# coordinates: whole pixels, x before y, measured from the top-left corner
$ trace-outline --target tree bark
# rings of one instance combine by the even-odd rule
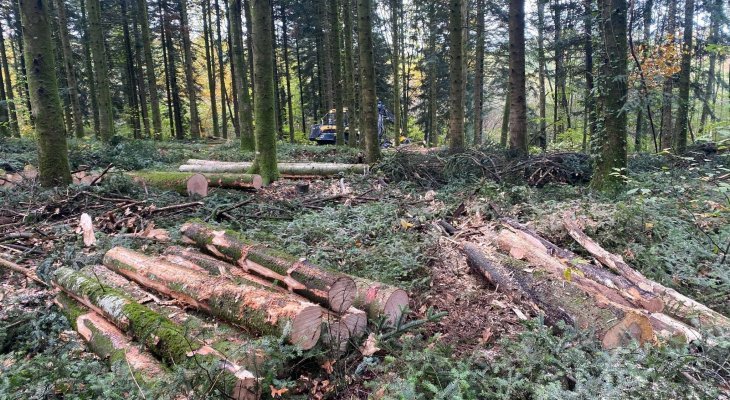
[[[400,145],[401,127],[401,121],[400,80],[400,62],[399,58],[400,52],[399,23],[399,11],[401,7],[401,0],[389,0],[389,4],[391,12],[391,29],[393,46],[391,59],[393,74],[393,94],[394,132],[394,147]]]
[[[359,125],[357,116],[355,88],[356,74],[353,45],[352,7],[351,6],[352,0],[342,0],[342,11],[344,27],[343,26],[344,46],[344,80],[345,102],[348,108],[348,132],[349,130],[348,143],[348,147],[356,147],[358,139],[357,134]]]
[[[235,78],[236,98],[238,106],[238,122],[241,132],[241,140],[240,144],[242,150],[251,151],[255,150],[254,127],[252,117],[251,101],[248,89],[248,78],[246,73],[247,65],[245,58],[241,17],[242,4],[241,0],[232,0],[230,11],[231,19],[231,31],[233,50],[233,59]]]
[[[474,146],[480,146],[482,142],[483,122],[483,115],[484,71],[484,48],[485,44],[484,29],[485,7],[484,0],[477,0],[476,41],[476,47],[474,81],[474,107],[473,111],[474,117],[474,128],[473,142]]]
[[[463,15],[464,5],[463,0],[449,0],[449,103],[449,130],[448,134],[449,144],[449,150],[452,152],[458,152],[464,149],[464,72],[463,62],[464,53],[463,26],[464,20]]]
[[[672,115],[673,97],[673,86],[674,76],[665,76],[663,84],[662,121],[660,137],[662,150],[672,148],[673,132],[673,119]],[[666,29],[668,45],[673,46],[676,42],[676,25],[677,3],[671,0],[668,4],[667,18],[668,18]]]
[[[205,51],[206,67],[210,97],[210,103],[212,122],[213,137],[219,138],[218,111],[216,99],[216,89],[215,66],[214,54],[215,50],[213,47],[214,40],[212,32],[211,7],[210,0],[202,0],[203,14],[203,31]]]
[[[676,124],[674,132],[674,150],[676,154],[683,154],[686,152],[688,131],[688,127],[690,120],[689,109],[690,103],[689,98],[691,66],[694,17],[694,0],[685,0],[685,15],[681,62],[681,67],[679,77],[679,83],[678,104]]]
[[[170,86],[171,100],[173,118],[172,122],[176,139],[181,140],[185,139],[185,132],[183,127],[182,110],[182,104],[180,96],[180,91],[178,82],[176,61],[177,55],[173,44],[172,37],[173,33],[169,7],[167,0],[161,0],[161,6],[163,15],[162,28],[165,34],[164,44],[167,50],[168,76]]]
[[[582,146],[582,152],[588,152],[588,138],[594,138],[596,134],[596,113],[595,108],[596,106],[594,92],[593,57],[593,0],[584,0],[584,31],[584,46],[585,72],[586,87],[585,96],[585,119]]]
[[[83,126],[78,91],[78,85],[73,64],[73,54],[71,49],[70,40],[68,29],[68,22],[65,5],[62,0],[55,0],[57,10],[59,29],[59,35],[61,43],[64,66],[66,74],[66,78],[69,88],[69,98],[72,114],[74,130],[76,137],[80,138],[84,136]]]
[[[132,49],[131,38],[129,30],[129,24],[127,0],[121,0],[121,12],[122,20],[123,40],[125,55],[125,70],[122,76],[126,78],[125,90],[127,97],[127,111],[129,116],[134,138],[141,139],[141,127],[139,118],[140,117],[138,99],[136,70],[134,64],[134,58]]]
[[[225,71],[223,57],[223,49],[221,29],[221,15],[219,3],[219,0],[215,0],[216,28],[216,46],[218,54],[218,63],[221,94],[221,110],[222,118],[221,133],[223,138],[227,140],[228,134],[228,123],[226,107],[227,103],[226,85],[225,78]]]
[[[344,125],[342,77],[342,68],[340,42],[340,32],[339,9],[338,0],[328,0],[328,12],[330,21],[330,48],[333,90],[333,100],[335,109],[336,131],[336,145],[345,145],[344,135],[345,133]]]
[[[143,58],[144,47],[138,23],[140,18],[138,9],[134,7],[132,8],[133,22],[133,26],[135,46],[134,58],[136,78],[138,91],[138,102],[143,124],[144,132],[144,138],[153,138],[150,123],[148,107],[146,77],[144,73],[142,57]]]
[[[371,0],[358,0],[358,41],[360,68],[361,124],[361,134],[364,138],[366,157],[367,162],[374,163],[380,159],[380,146],[378,142],[377,125],[377,112],[375,80],[375,70],[373,48],[371,7],[372,9],[372,4]]]
[[[20,132],[17,113],[15,103],[15,98],[9,68],[9,64],[5,46],[5,40],[0,40],[0,66],[2,69],[0,73],[4,74],[5,95],[8,101],[8,107],[11,133],[13,137],[20,137]],[[4,37],[2,25],[0,23],[0,37]]]
[[[525,23],[524,0],[510,0],[509,7],[509,21],[510,77],[509,81],[510,89],[510,121],[509,125],[510,135],[510,149],[517,157],[525,157],[528,153],[527,128],[527,105],[525,79]]]
[[[134,180],[143,184],[163,189],[171,190],[183,194],[188,194],[190,189],[188,181],[194,176],[199,174],[182,172],[160,171],[140,171],[138,172],[128,173]],[[262,186],[262,178],[258,175],[223,173],[210,173],[203,175],[208,187],[216,187],[232,189],[260,189]]]
[[[722,0],[715,0],[710,11],[710,19],[711,21],[708,41],[709,53],[709,60],[707,81],[703,93],[704,99],[702,103],[702,110],[698,134],[704,133],[708,116],[710,116],[712,121],[716,120],[711,111],[710,105],[715,103],[711,100],[714,96],[716,78],[715,73],[718,51],[714,48],[718,43],[718,38],[721,20],[722,20]]]
[[[283,2],[280,7],[282,22],[282,41],[284,65],[285,83],[286,84],[287,118],[289,133],[289,142],[294,144],[295,140],[294,122],[293,107],[293,96],[290,79],[289,45],[289,40],[287,10],[286,6]]]
[[[162,126],[156,75],[152,53],[151,43],[152,41],[149,23],[147,4],[146,0],[137,0],[137,7],[141,27],[141,31],[146,72],[147,85],[149,89],[152,117],[152,124],[155,138],[161,139],[162,130]]]
[[[182,40],[182,44],[184,56],[185,70],[186,90],[190,109],[189,122],[191,138],[195,140],[200,138],[200,122],[197,103],[197,89],[193,70],[194,58],[192,46],[190,38],[190,32],[187,8],[187,0],[178,0],[178,8],[180,15],[180,25]]]
[[[255,243],[246,241],[230,232],[216,230],[206,225],[193,223],[183,225],[181,231],[185,237],[194,242],[197,246],[221,259],[238,265],[246,272],[259,275],[263,278],[285,286],[290,290],[310,300],[323,305],[337,312],[343,312],[351,306],[355,297],[355,284],[352,278],[346,275],[323,270],[307,262]]]
[[[210,313],[218,317],[261,334],[277,334],[288,333],[287,340],[305,350],[312,348],[319,340],[322,310],[318,305],[291,299],[284,295],[255,287],[232,283],[213,278],[205,274],[187,269],[175,264],[158,260],[117,246],[105,254],[104,265],[134,281],[177,299],[190,306]]]
[[[599,0],[601,14],[599,21],[600,30],[603,41],[601,49],[600,84],[601,90],[600,99],[603,115],[603,131],[592,139],[594,159],[594,170],[591,182],[591,187],[596,190],[608,192],[616,192],[623,184],[622,175],[615,172],[625,170],[627,163],[627,138],[626,127],[627,115],[624,108],[627,98],[627,10],[628,6],[626,0]]]
[[[93,65],[97,98],[97,102],[99,117],[99,128],[101,140],[109,141],[114,134],[114,125],[113,106],[111,98],[109,71],[104,41],[104,30],[101,23],[101,13],[99,0],[85,0],[87,8],[89,31],[90,48],[93,59]]]
[[[71,179],[66,139],[64,133],[63,111],[61,107],[56,76],[56,69],[49,20],[47,0],[19,0],[20,17],[24,27],[23,35],[25,58],[31,61],[32,68],[28,72],[27,76],[31,106],[35,121],[36,138],[38,145],[38,161],[41,184],[46,187],[65,186],[71,183]]]

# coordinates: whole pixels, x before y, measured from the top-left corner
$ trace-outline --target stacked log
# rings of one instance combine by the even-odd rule
[[[495,255],[490,258],[477,246],[467,243],[463,247],[469,266],[499,290],[529,308],[532,313],[544,315],[547,323],[553,325],[560,321],[580,328],[593,330],[606,348],[612,348],[626,344],[631,339],[643,344],[656,342],[658,338],[682,337],[688,341],[700,339],[701,335],[690,323],[690,315],[703,323],[703,327],[727,327],[727,318],[708,308],[644,277],[618,257],[604,250],[584,234],[571,219],[564,222],[569,231],[597,260],[612,270],[607,270],[555,245],[528,228],[512,220],[505,219],[495,241],[498,248],[511,257]]]
[[[278,167],[280,175],[285,178],[295,178],[326,177],[349,173],[364,174],[368,172],[369,168],[367,164],[322,163],[278,163]],[[253,162],[228,162],[209,160],[189,159],[186,164],[180,166],[178,171],[183,172],[212,173],[245,173],[250,170]]]
[[[127,173],[136,182],[149,186],[155,187],[166,190],[174,191],[181,194],[194,195],[201,197],[207,196],[209,187],[215,187],[231,189],[252,190],[256,190],[262,187],[262,179],[260,175],[239,173],[210,173],[202,174],[198,173],[167,171],[141,171]]]

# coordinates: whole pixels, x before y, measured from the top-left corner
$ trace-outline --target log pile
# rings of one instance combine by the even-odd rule
[[[527,308],[535,315],[543,315],[547,324],[555,325],[560,321],[579,328],[593,330],[605,348],[614,348],[635,340],[641,343],[651,343],[678,337],[690,341],[702,338],[702,331],[710,329],[727,329],[730,325],[730,319],[705,306],[647,278],[630,266],[619,256],[609,253],[584,233],[573,219],[566,215],[563,223],[570,234],[597,262],[588,261],[569,250],[561,248],[540,236],[536,232],[513,220],[505,219],[501,221],[502,228],[496,236],[494,245],[506,255],[495,254],[489,257],[476,245],[468,243],[461,246],[470,268],[499,290]]]
[[[187,223],[182,228],[183,238],[200,248],[170,246],[160,255],[149,255],[121,247],[112,248],[104,254],[103,265],[88,266],[76,271],[62,266],[55,271],[52,284],[59,290],[57,303],[92,350],[121,371],[131,372],[141,386],[153,385],[167,376],[167,366],[177,365],[192,370],[207,366],[215,370],[216,381],[210,384],[235,399],[251,399],[260,397],[257,377],[266,372],[259,369],[267,361],[264,353],[253,346],[250,338],[269,335],[282,337],[303,350],[312,349],[319,343],[339,355],[364,337],[369,317],[400,323],[402,313],[408,304],[408,296],[403,290],[380,283],[326,270],[263,245],[245,240],[233,232],[222,231],[201,223]],[[214,324],[204,320],[202,316],[215,319]]]
[[[320,178],[334,176],[347,173],[364,174],[369,171],[369,166],[365,164],[321,163],[278,163],[279,174],[284,178],[295,179]],[[189,159],[186,164],[180,166],[178,171],[188,173],[218,174],[225,173],[233,173],[244,174],[248,172],[252,166],[252,162],[228,162],[211,160]]]

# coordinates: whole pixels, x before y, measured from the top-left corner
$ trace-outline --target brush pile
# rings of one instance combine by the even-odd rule
[[[153,385],[165,377],[165,365],[178,365],[192,369],[207,366],[216,372],[216,389],[235,399],[251,399],[260,397],[257,376],[261,376],[264,352],[250,344],[252,338],[269,335],[283,337],[291,344],[307,350],[321,344],[342,353],[350,346],[356,346],[365,332],[369,318],[396,324],[408,304],[408,294],[404,291],[381,283],[326,270],[261,244],[248,241],[233,232],[219,230],[209,225],[192,222],[181,227],[182,239],[195,247],[170,246],[161,254],[153,256],[121,247],[113,248],[104,254],[103,265],[87,266],[78,272],[62,266],[55,271],[53,283],[60,291],[57,301],[81,336],[98,355],[132,370],[140,383]],[[212,325],[185,309],[192,309],[216,321]]]

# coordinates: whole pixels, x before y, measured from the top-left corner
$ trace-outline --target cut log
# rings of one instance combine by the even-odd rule
[[[181,364],[185,366],[211,365],[216,367],[223,373],[218,386],[227,393],[237,393],[240,399],[249,399],[257,390],[255,376],[246,369],[231,362],[213,348],[185,335],[180,327],[165,317],[140,304],[122,292],[101,284],[95,279],[67,268],[63,267],[56,270],[53,282],[70,297],[92,310],[105,317],[118,328],[140,341],[152,352],[171,365]]]
[[[291,298],[281,294],[250,285],[235,284],[223,278],[218,278],[188,269],[167,261],[156,259],[118,246],[107,252],[104,257],[104,265],[138,283],[174,298],[190,306],[210,313],[220,318],[259,334],[288,334],[287,339],[292,343],[306,350],[312,348],[319,338],[323,310],[317,305]]]
[[[370,168],[367,164],[318,163],[317,163],[277,163],[280,174],[283,176],[310,176],[325,177],[348,173],[363,174],[367,173]],[[198,160],[190,159],[188,163],[179,167],[179,171],[184,172],[215,173],[245,173],[251,169],[252,162],[224,162],[204,160]]]
[[[657,295],[638,286],[623,276],[617,275],[598,266],[589,263],[570,251],[562,248],[543,238],[534,231],[514,220],[505,218],[501,221],[525,240],[533,242],[538,247],[544,247],[545,251],[568,267],[578,271],[588,278],[610,288],[616,289],[621,295],[635,306],[653,312],[662,312],[664,308],[664,303]]]
[[[385,316],[386,322],[392,325],[397,324],[400,320],[404,310],[408,308],[409,298],[407,292],[399,288],[363,278],[355,278],[355,282],[357,289],[355,300],[353,304],[356,308],[364,310],[370,318],[376,319]]]
[[[350,277],[344,274],[326,271],[309,263],[305,260],[296,258],[266,246],[248,241],[234,232],[222,230],[218,230],[211,226],[199,223],[187,223],[182,226],[181,231],[184,236],[202,249],[221,259],[238,265],[246,272],[258,275],[266,279],[283,285],[288,289],[314,302],[322,305],[336,312],[342,312],[348,309],[353,303],[356,290],[354,280]]]
[[[602,248],[599,244],[585,234],[574,219],[566,214],[563,219],[564,224],[570,235],[574,239],[602,264],[625,278],[643,290],[653,293],[659,297],[666,306],[666,313],[694,326],[707,328],[714,327],[729,328],[730,324],[729,318],[690,298],[647,278],[629,265],[619,256],[611,253]]]
[[[196,194],[202,197],[207,195],[208,187],[217,187],[231,189],[243,189],[256,190],[262,187],[262,178],[258,175],[235,173],[212,173],[204,174],[185,172],[163,171],[138,171],[127,173],[135,181],[146,185],[176,192],[182,194]]]
[[[55,302],[66,316],[71,324],[92,351],[101,358],[109,362],[112,372],[120,376],[128,376],[131,372],[134,380],[147,389],[153,390],[157,385],[162,384],[169,379],[168,373],[158,360],[149,353],[141,350],[131,342],[129,338],[115,326],[95,312],[91,311],[62,292],[57,297]]]
[[[79,272],[88,276],[92,276],[102,285],[122,292],[138,303],[144,305],[162,316],[167,318],[180,327],[181,332],[185,333],[186,337],[191,338],[202,344],[206,344],[220,352],[226,359],[253,372],[257,376],[265,375],[266,371],[260,370],[266,358],[264,352],[254,346],[252,341],[238,329],[218,320],[210,321],[194,314],[192,310],[186,311],[168,301],[163,301],[145,290],[135,282],[133,282],[101,265],[83,267]]]
[[[553,278],[579,290],[588,295],[597,306],[612,310],[616,313],[626,313],[631,312],[645,316],[649,321],[656,334],[665,334],[669,336],[682,335],[689,341],[691,337],[686,335],[680,330],[672,330],[669,325],[655,316],[661,313],[652,313],[644,309],[635,307],[622,296],[615,289],[604,286],[586,277],[581,273],[570,269],[547,252],[544,246],[535,241],[526,241],[524,237],[510,230],[505,229],[500,232],[497,238],[497,243],[500,248],[514,258],[527,260],[533,265],[538,267],[544,272],[548,272]],[[680,321],[675,321],[677,325],[682,325]],[[607,343],[613,343],[609,339]]]

